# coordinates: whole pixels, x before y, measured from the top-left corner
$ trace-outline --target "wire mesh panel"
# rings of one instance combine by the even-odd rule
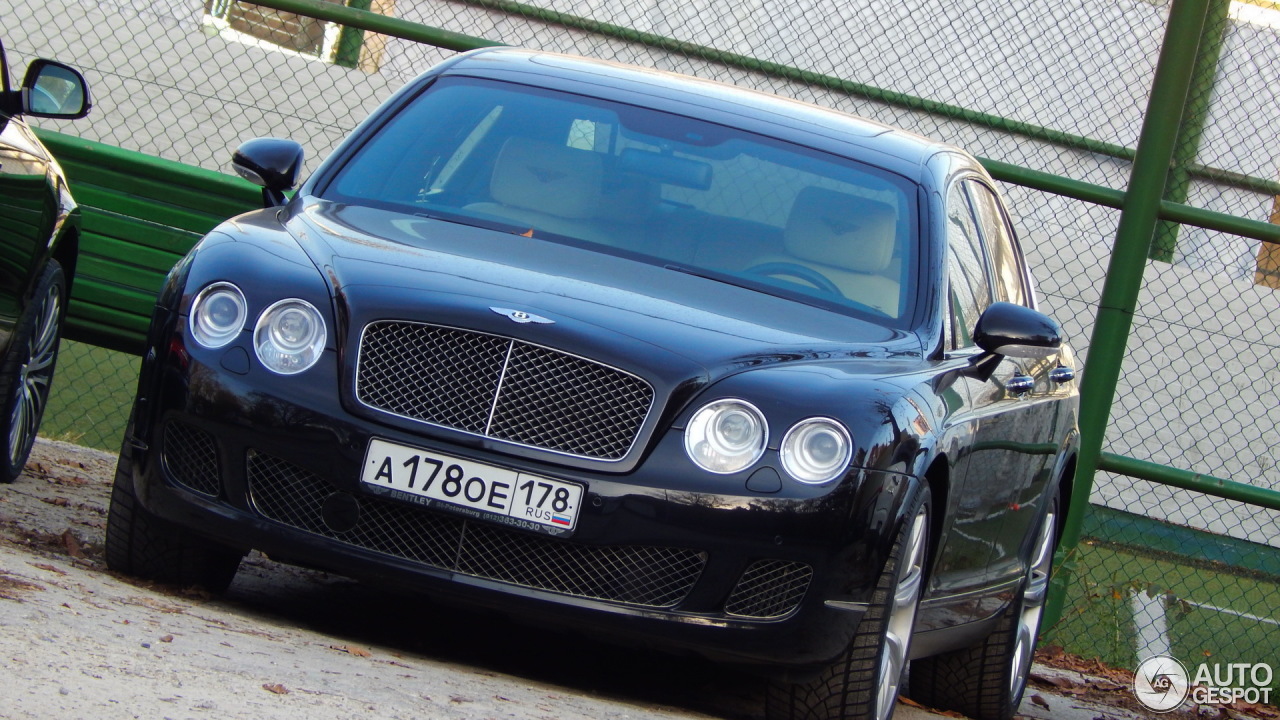
[[[1166,0],[992,0],[930,1],[618,0],[372,0],[374,12],[512,45],[581,54],[706,77],[844,110],[962,146],[982,157],[1115,190],[1125,190],[1170,9]],[[232,0],[10,0],[0,14],[14,73],[34,56],[56,57],[84,69],[96,98],[90,121],[37,125],[207,168],[223,170],[236,144],[259,135],[289,136],[305,144],[311,171],[379,102],[451,51]],[[1167,223],[1158,229],[1103,451],[1279,490],[1280,352],[1280,250],[1253,239]],[[1078,549],[1087,571],[1072,588],[1071,607],[1055,634],[1074,650],[1126,665],[1162,647],[1184,659],[1215,654],[1225,662],[1258,660],[1256,638],[1276,638],[1276,551],[1280,541],[1277,513],[1126,477],[1101,474],[1095,490],[1098,542]],[[1280,12],[1273,3],[1210,0],[1210,13],[1166,196],[1173,201],[1263,222],[1280,218],[1280,145],[1271,129],[1280,126]],[[1089,343],[1119,217],[1117,210],[1016,185],[1002,185],[1037,282],[1042,308],[1058,319],[1087,366]],[[54,398],[60,435],[111,448],[125,411],[63,421],[78,405]],[[102,363],[67,361],[67,347],[55,391],[72,392],[103,372]],[[1147,518],[1194,528],[1179,541],[1156,547],[1164,529]],[[118,387],[130,388],[137,362],[120,364]],[[73,428],[106,422],[108,431]],[[1153,572],[1173,579],[1160,587]]]

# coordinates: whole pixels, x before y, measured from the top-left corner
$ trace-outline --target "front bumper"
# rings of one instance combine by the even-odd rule
[[[149,511],[225,545],[263,551],[273,558],[366,580],[407,586],[442,599],[493,608],[526,619],[560,624],[672,649],[691,650],[716,659],[756,665],[805,667],[828,662],[845,649],[884,562],[896,509],[914,479],[898,474],[863,471],[819,497],[673,491],[663,486],[660,475],[671,467],[660,458],[676,451],[663,440],[638,470],[620,476],[567,468],[502,454],[478,439],[436,437],[448,433],[427,428],[416,434],[347,413],[333,384],[288,381],[234,361],[235,347],[219,358],[193,357],[174,342],[144,365],[133,433],[123,451],[133,453],[135,495]],[[374,436],[515,470],[582,483],[587,487],[577,525],[571,537],[559,538],[369,492],[359,478],[366,448]],[[336,372],[336,358],[329,352],[315,373]]]

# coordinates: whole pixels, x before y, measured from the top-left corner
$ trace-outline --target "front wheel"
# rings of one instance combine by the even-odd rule
[[[911,694],[912,699],[934,707],[956,710],[976,720],[1008,720],[1013,717],[1022,699],[1031,667],[1050,579],[1059,521],[1059,501],[1055,496],[1040,524],[1032,548],[1027,575],[1020,593],[1011,604],[990,636],[976,646],[912,662]]]
[[[132,418],[125,432],[125,445],[120,453],[111,495],[104,549],[107,565],[111,570],[146,579],[183,586],[198,585],[213,593],[224,592],[232,581],[244,553],[192,534],[185,528],[153,515],[138,501],[134,493],[130,449],[127,445],[132,434]]]
[[[3,392],[3,416],[8,424],[0,438],[4,445],[4,467],[0,475],[0,482],[13,482],[21,474],[32,449],[48,399],[57,356],[63,318],[65,313],[66,283],[63,271],[56,261],[50,260],[41,275],[32,298],[11,337],[9,347],[0,363],[0,386]]]
[[[766,717],[770,720],[889,720],[892,716],[909,654],[910,641],[923,584],[928,547],[931,507],[929,487],[922,485],[909,505],[885,566],[879,578],[870,603],[847,650],[816,679],[808,683],[786,684],[776,683],[770,686],[766,703]]]

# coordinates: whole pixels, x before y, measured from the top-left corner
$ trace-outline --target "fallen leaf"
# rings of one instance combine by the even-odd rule
[[[70,529],[64,531],[61,537],[62,542],[67,551],[73,558],[82,559],[85,557],[80,547],[80,543]]]
[[[330,648],[331,649],[350,654],[359,657],[371,657],[371,652],[358,646],[350,645],[344,645],[340,646],[336,645],[331,645]]]
[[[263,689],[275,694],[282,695],[289,694],[290,691],[283,685],[278,683],[267,683],[262,685]]]
[[[32,566],[42,570],[52,572],[61,575],[66,575],[66,572],[54,566],[43,563],[31,563]]]
[[[59,507],[66,507],[69,503],[68,498],[62,497],[57,497],[53,498],[41,498],[41,501]]]
[[[1050,709],[1049,703],[1045,700],[1043,696],[1036,694],[1031,697],[1031,702],[1047,710]]]
[[[908,697],[902,696],[898,696],[898,702],[911,707],[922,709],[926,709],[925,706],[914,700]]]
[[[159,638],[159,641],[163,643],[172,643],[175,638],[171,635],[166,635]]]

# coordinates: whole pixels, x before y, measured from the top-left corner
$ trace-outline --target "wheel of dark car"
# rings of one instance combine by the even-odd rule
[[[146,579],[183,586],[198,585],[211,592],[218,593],[225,591],[232,581],[244,553],[191,534],[184,528],[154,516],[141,505],[134,494],[129,440],[133,432],[130,420],[118,462],[112,490],[105,541],[105,557],[110,570]]]
[[[892,716],[909,654],[910,641],[923,584],[929,537],[931,502],[929,487],[922,485],[911,502],[888,559],[875,588],[870,605],[845,653],[813,681],[795,684],[775,684],[769,688],[766,705],[766,717],[772,720],[889,720]]]
[[[976,720],[1007,720],[1014,716],[1025,690],[1035,648],[1049,583],[1058,529],[1059,500],[1055,496],[1037,531],[1027,577],[1020,593],[1004,614],[995,630],[980,644],[953,652],[912,662],[910,696],[915,700],[934,707],[956,710]]]
[[[821,273],[808,267],[795,263],[783,261],[777,261],[758,264],[747,269],[746,273],[767,276],[781,276],[797,278],[813,286],[819,290],[837,297],[843,297],[841,290],[827,277]]]
[[[33,446],[48,398],[56,361],[65,306],[66,283],[62,269],[56,261],[51,260],[42,273],[30,302],[11,338],[9,348],[0,364],[0,386],[4,393],[3,407],[8,426],[3,434],[5,465],[0,481],[12,482],[20,475]]]

